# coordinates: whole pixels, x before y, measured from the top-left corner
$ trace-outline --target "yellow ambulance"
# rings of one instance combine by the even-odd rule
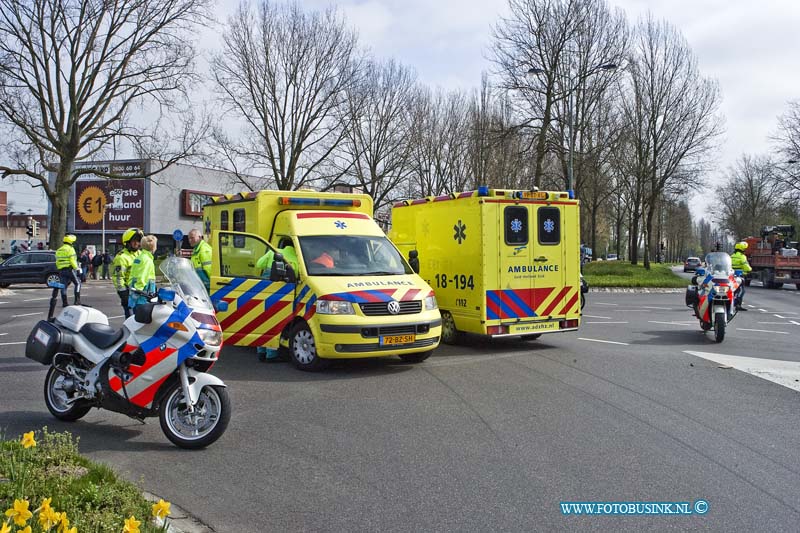
[[[581,319],[580,281],[579,202],[566,192],[502,190],[482,187],[477,190],[399,202],[393,206],[390,238],[413,264],[418,262],[419,273],[434,289],[442,317],[442,342],[455,343],[462,331],[496,337],[516,335],[535,338],[542,334],[577,330]]]
[[[227,309],[218,313],[226,341],[235,345],[288,350],[292,361],[299,369],[314,371],[324,368],[331,359],[375,357],[397,355],[407,362],[422,362],[438,346],[441,329],[441,319],[432,289],[415,273],[372,218],[373,200],[365,194],[324,193],[313,191],[259,191],[215,197],[204,209],[205,233],[210,236],[213,262],[209,293],[214,302],[226,301]],[[263,268],[265,262],[258,262],[269,250],[277,258],[271,268]],[[290,267],[294,255],[297,265]]]

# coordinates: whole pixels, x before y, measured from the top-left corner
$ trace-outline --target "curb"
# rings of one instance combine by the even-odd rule
[[[170,515],[168,519],[168,524],[167,531],[171,533],[216,533],[214,529],[205,524],[182,508],[170,502]],[[151,493],[144,491],[143,495],[146,500],[155,503],[161,498]]]

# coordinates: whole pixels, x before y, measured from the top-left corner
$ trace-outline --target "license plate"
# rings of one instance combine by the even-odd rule
[[[404,335],[398,335],[380,336],[380,345],[392,345],[407,344],[415,342],[415,334],[408,334]]]

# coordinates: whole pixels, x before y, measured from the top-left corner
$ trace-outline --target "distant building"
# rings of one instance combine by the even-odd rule
[[[159,253],[165,253],[175,248],[173,232],[179,228],[185,236],[192,228],[202,229],[202,208],[211,196],[228,192],[226,185],[232,181],[233,173],[188,165],[176,164],[148,179],[137,178],[156,170],[161,163],[155,160],[120,160],[83,162],[76,164],[75,168],[93,168],[124,177],[120,179],[108,179],[92,174],[88,174],[78,179],[69,195],[67,231],[78,236],[78,248],[94,244],[98,250],[102,249],[103,226],[105,229],[105,243],[109,251],[114,252],[121,246],[121,234],[130,227],[139,227],[147,234],[155,234],[159,240]],[[185,237],[183,245],[189,247]]]

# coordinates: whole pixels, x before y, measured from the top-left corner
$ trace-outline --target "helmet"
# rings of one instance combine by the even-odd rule
[[[742,251],[746,250],[748,247],[748,243],[743,241],[735,244],[735,250]]]
[[[131,240],[140,240],[144,235],[140,229],[136,228],[130,228],[123,233],[122,238],[122,243],[127,244]]]
[[[71,234],[68,234],[64,236],[63,242],[68,244],[72,244],[76,242],[77,238],[76,236]]]

